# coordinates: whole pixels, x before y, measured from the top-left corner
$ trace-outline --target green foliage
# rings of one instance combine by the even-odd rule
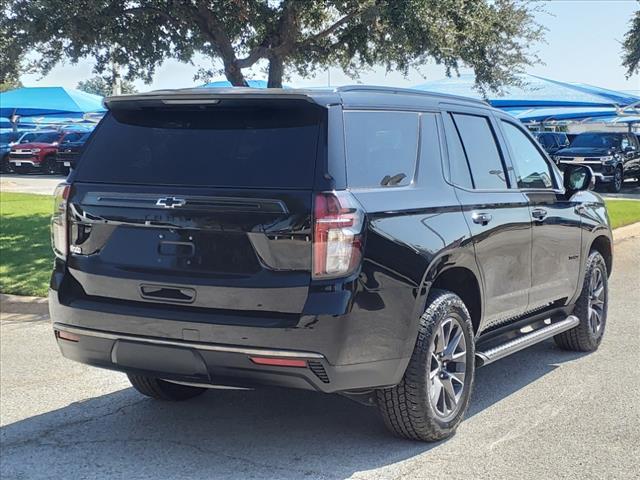
[[[22,59],[25,51],[24,46],[19,43],[11,28],[4,22],[0,21],[0,91],[5,91],[22,86],[19,80],[20,73],[24,70]]]
[[[640,222],[640,201],[634,200],[615,200],[607,199],[606,202],[607,208],[611,222],[613,228],[617,228],[622,226],[631,224],[636,222]]]
[[[65,57],[73,62],[84,57],[94,57],[97,62],[96,72],[103,73],[111,61],[127,66],[126,79],[140,78],[149,82],[156,68],[168,57],[190,63],[197,53],[209,58],[212,64],[202,69],[203,77],[222,72],[235,85],[245,85],[243,70],[268,64],[269,86],[281,86],[283,78],[293,72],[307,76],[331,66],[339,66],[350,76],[357,77],[359,71],[377,65],[405,73],[430,61],[445,65],[448,74],[456,73],[463,64],[473,68],[482,91],[499,90],[502,85],[518,83],[516,74],[538,60],[529,47],[542,38],[543,29],[532,20],[535,9],[530,3],[516,0],[206,0],[199,1],[159,0],[8,0],[4,24],[13,26],[22,43],[39,53],[37,68],[44,74]],[[213,68],[221,62],[222,70]]]
[[[95,76],[91,78],[77,83],[76,89],[89,93],[105,97],[106,96],[112,95],[112,83],[110,78],[105,76]],[[120,87],[120,93],[123,94],[136,93],[137,91],[133,83],[122,79]]]
[[[16,193],[0,192],[0,292],[23,295],[32,295],[45,296],[52,265],[53,255],[50,244],[49,223],[53,208],[53,201],[51,196]]]
[[[623,45],[623,61],[622,65],[627,69],[627,78],[640,71],[640,9],[639,9],[629,23],[630,23],[630,29],[625,35]]]
[[[18,80],[8,80],[10,81],[0,82],[0,92],[4,92],[10,90],[11,90],[22,87],[22,83]]]

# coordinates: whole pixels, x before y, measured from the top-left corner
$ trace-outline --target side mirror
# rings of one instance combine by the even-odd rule
[[[578,191],[595,189],[595,177],[590,167],[583,165],[569,165],[564,172],[564,186],[567,192],[571,194]]]

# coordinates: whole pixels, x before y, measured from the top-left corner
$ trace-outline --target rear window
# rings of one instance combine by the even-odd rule
[[[238,187],[310,188],[313,183],[321,110],[315,107],[283,108],[264,107],[224,109],[215,107],[201,110],[163,109],[111,112],[101,122],[92,139],[87,145],[76,177],[78,181],[106,183]]]
[[[400,186],[410,184],[413,179],[416,165],[418,148],[419,114],[411,112],[364,112],[353,111],[345,113],[345,140],[347,159],[347,179],[350,187],[361,187]]]

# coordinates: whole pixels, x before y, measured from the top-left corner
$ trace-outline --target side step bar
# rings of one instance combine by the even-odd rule
[[[551,324],[497,346],[485,351],[477,351],[476,355],[478,362],[478,366],[484,366],[530,346],[539,342],[547,339],[572,328],[578,325],[580,321],[576,316],[570,315],[565,319]]]

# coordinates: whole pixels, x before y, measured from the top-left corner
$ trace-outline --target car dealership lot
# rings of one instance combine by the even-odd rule
[[[602,346],[595,354],[585,355],[561,351],[548,341],[478,370],[474,397],[466,420],[452,439],[432,445],[389,438],[376,411],[338,396],[326,396],[310,392],[269,389],[254,391],[212,391],[190,402],[170,404],[154,402],[137,394],[120,373],[97,370],[63,359],[58,352],[42,304],[29,315],[23,305],[4,303],[1,322],[0,403],[1,438],[0,478],[247,478],[310,479],[433,477],[450,478],[632,478],[640,468],[640,401],[640,324],[637,313],[640,309],[637,280],[640,257],[640,235],[635,225],[636,236],[616,244],[608,328]]]

